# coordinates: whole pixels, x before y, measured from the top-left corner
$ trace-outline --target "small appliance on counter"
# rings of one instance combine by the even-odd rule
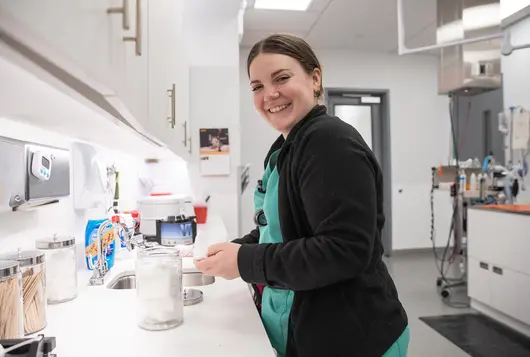
[[[43,334],[38,336],[29,338],[17,339],[0,340],[0,356],[11,357],[55,357],[56,355],[52,353],[56,346],[56,341],[55,337],[45,337]]]
[[[197,224],[195,221],[195,217],[187,217],[182,215],[180,216],[170,216],[165,219],[157,220],[156,223],[156,242],[161,245],[175,247],[173,246],[191,245],[195,242],[195,238],[197,235]]]
[[[195,213],[191,197],[178,195],[153,195],[139,199],[139,206],[140,225],[139,230],[147,240],[155,238],[155,240],[157,235],[156,226],[156,220],[164,220],[172,216],[183,216],[186,218],[195,218]]]

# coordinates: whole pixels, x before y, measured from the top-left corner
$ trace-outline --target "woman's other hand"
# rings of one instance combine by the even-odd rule
[[[241,245],[234,243],[222,243],[213,245],[208,248],[208,257],[199,260],[195,260],[195,264],[199,271],[200,271],[204,274],[211,276],[221,277],[225,279],[230,280],[240,277],[238,266],[238,252]]]

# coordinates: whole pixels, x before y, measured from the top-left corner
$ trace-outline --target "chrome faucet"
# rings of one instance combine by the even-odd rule
[[[94,267],[94,272],[89,281],[90,285],[104,285],[104,276],[108,273],[109,269],[105,258],[106,254],[106,249],[103,253],[103,245],[102,241],[103,233],[108,227],[121,227],[124,232],[124,241],[128,250],[129,251],[133,250],[135,246],[142,247],[146,247],[142,235],[133,236],[134,231],[130,231],[124,222],[120,222],[120,216],[114,216],[111,220],[107,220],[100,225],[97,234],[97,255],[98,259],[96,264]]]

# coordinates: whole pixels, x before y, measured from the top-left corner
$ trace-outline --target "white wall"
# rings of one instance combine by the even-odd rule
[[[188,49],[187,54],[190,67],[190,84],[189,88],[190,106],[190,126],[193,152],[189,167],[194,190],[198,197],[210,195],[209,207],[210,213],[220,215],[224,220],[229,236],[232,240],[238,236],[239,200],[237,186],[237,168],[240,163],[239,83],[239,55],[237,7],[227,9],[219,8],[210,0],[202,0],[198,2],[192,1],[186,2],[185,30]],[[199,132],[200,128],[228,128],[230,144],[230,175],[213,177],[201,175],[199,163]]]
[[[512,106],[521,106],[530,111],[530,49],[515,50],[510,56],[503,56],[501,60],[501,66],[503,77],[504,108],[508,108]],[[526,44],[530,44],[530,18],[527,18],[513,25],[506,30],[511,32],[511,41],[514,46]],[[519,194],[518,203],[530,203],[530,191],[523,191]]]
[[[448,110],[448,98],[437,94],[437,59],[431,57],[415,56],[392,56],[369,54],[360,54],[342,51],[316,51],[323,66],[323,83],[327,88],[377,89],[388,89],[390,93],[390,108],[392,164],[393,248],[398,249],[426,248],[432,246],[430,239],[430,207],[429,194],[431,186],[431,167],[448,162],[450,124]],[[241,101],[241,113],[242,150],[241,159],[243,163],[251,163],[251,185],[255,185],[262,173],[265,154],[277,135],[256,112],[253,106],[246,68],[246,56],[249,50],[242,50],[240,59]],[[437,192],[435,201],[436,221],[438,245],[443,246],[446,242],[451,212],[448,192]],[[243,204],[242,220],[245,232],[253,228],[252,219],[253,210],[251,196]]]

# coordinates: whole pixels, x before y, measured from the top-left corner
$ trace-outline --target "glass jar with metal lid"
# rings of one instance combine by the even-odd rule
[[[0,340],[5,339],[16,339],[23,338],[24,334],[24,321],[22,297],[22,277],[18,261],[0,261]]]
[[[11,260],[18,261],[22,275],[22,295],[24,319],[24,330],[25,334],[32,334],[45,328],[46,324],[46,301],[45,262],[45,254],[37,250],[23,251],[19,250],[18,252],[0,256],[0,260]]]
[[[44,253],[46,257],[46,284],[47,300],[49,304],[56,304],[72,300],[76,298],[78,293],[77,266],[77,258],[75,241],[75,237],[60,237],[54,234],[54,236],[42,239],[36,240],[36,248]]]
[[[149,330],[161,330],[170,329],[180,325],[183,321],[183,310],[184,306],[183,295],[182,272],[182,258],[178,248],[158,246],[141,250],[138,253],[136,264],[136,284],[138,304],[138,323],[140,327]]]

